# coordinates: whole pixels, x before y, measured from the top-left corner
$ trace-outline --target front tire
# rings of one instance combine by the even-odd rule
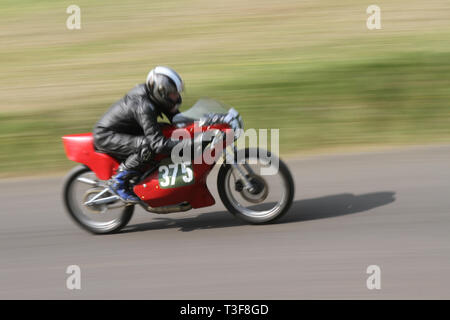
[[[127,225],[132,217],[134,210],[134,206],[129,205],[118,209],[117,217],[111,220],[104,222],[99,222],[89,217],[86,213],[86,207],[81,201],[76,199],[76,187],[77,179],[87,174],[91,174],[92,178],[98,180],[90,169],[84,165],[80,165],[71,170],[66,177],[63,186],[63,201],[66,209],[70,217],[82,228],[94,234],[108,234],[117,232]],[[108,214],[108,212],[101,212],[96,215],[101,215]],[[96,190],[88,191],[86,193],[91,192],[92,194]]]
[[[287,213],[292,204],[295,191],[293,178],[286,164],[280,159],[273,156],[266,150],[267,157],[278,160],[278,173],[281,178],[281,183],[284,193],[281,200],[275,204],[274,208],[266,210],[260,211],[254,209],[255,205],[248,208],[243,205],[246,200],[254,203],[258,203],[247,195],[241,193],[242,198],[240,202],[232,191],[233,187],[239,189],[237,183],[243,183],[235,180],[233,186],[230,185],[232,177],[233,166],[229,164],[223,163],[218,173],[217,186],[219,195],[223,203],[230,213],[250,224],[262,224],[272,222],[279,219]],[[259,161],[261,158],[261,149],[248,149],[245,150],[245,158],[247,162],[254,154]],[[260,184],[265,184],[268,189],[267,194],[272,189],[270,183],[267,183],[263,176],[255,176],[255,181],[260,181]],[[267,195],[261,191],[261,199],[266,199]]]

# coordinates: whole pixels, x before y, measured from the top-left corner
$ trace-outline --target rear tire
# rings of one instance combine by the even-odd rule
[[[63,201],[66,209],[70,217],[82,228],[94,234],[109,234],[117,232],[127,225],[132,217],[134,210],[134,206],[125,206],[121,211],[118,217],[111,222],[103,224],[104,225],[94,223],[90,221],[86,217],[80,208],[84,204],[80,203],[75,203],[71,193],[72,187],[77,178],[83,174],[91,172],[89,168],[83,165],[79,165],[71,170],[67,175],[64,181],[63,188]]]

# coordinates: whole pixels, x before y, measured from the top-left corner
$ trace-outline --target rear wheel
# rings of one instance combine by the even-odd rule
[[[284,162],[267,152],[268,157],[262,156],[261,149],[245,149],[245,157],[246,165],[239,164],[242,171],[246,176],[250,186],[246,184],[245,180],[231,164],[224,163],[220,169],[218,175],[217,186],[220,197],[226,208],[233,214],[239,218],[249,223],[256,224],[268,223],[280,218],[287,213],[292,203],[294,195],[294,184],[292,176],[288,168]],[[264,169],[271,170],[274,174],[264,175]]]
[[[63,200],[68,213],[73,220],[80,226],[91,233],[98,234],[105,234],[117,232],[127,225],[133,215],[134,209],[134,205],[126,205],[120,200],[111,204],[93,205],[89,206],[84,204],[101,193],[101,197],[111,196],[110,192],[105,190],[106,186],[106,182],[98,179],[95,174],[87,167],[82,165],[76,167],[70,171],[65,180],[63,190]]]

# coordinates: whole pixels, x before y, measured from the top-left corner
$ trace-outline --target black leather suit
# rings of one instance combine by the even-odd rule
[[[108,154],[120,161],[124,161],[121,165],[121,169],[130,170],[141,170],[143,165],[153,158],[154,154],[165,153],[169,154],[174,146],[181,142],[168,139],[163,135],[159,124],[156,119],[164,113],[171,122],[174,115],[166,112],[150,99],[145,84],[139,84],[130,91],[121,99],[115,103],[110,108],[97,123],[93,129],[94,145],[97,151]]]

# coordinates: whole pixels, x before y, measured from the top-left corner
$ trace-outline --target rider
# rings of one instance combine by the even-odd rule
[[[109,183],[110,190],[126,202],[137,203],[139,199],[130,188],[130,179],[140,176],[143,168],[154,155],[160,153],[170,154],[171,150],[179,143],[190,143],[190,140],[172,140],[164,136],[156,119],[163,114],[171,121],[175,114],[179,113],[178,108],[182,101],[181,94],[184,88],[184,84],[179,74],[172,69],[167,67],[158,66],[149,72],[145,83],[137,85],[121,99],[115,103],[111,107],[96,124],[93,131],[95,149],[100,152],[106,153],[121,161],[116,175],[112,177]]]

